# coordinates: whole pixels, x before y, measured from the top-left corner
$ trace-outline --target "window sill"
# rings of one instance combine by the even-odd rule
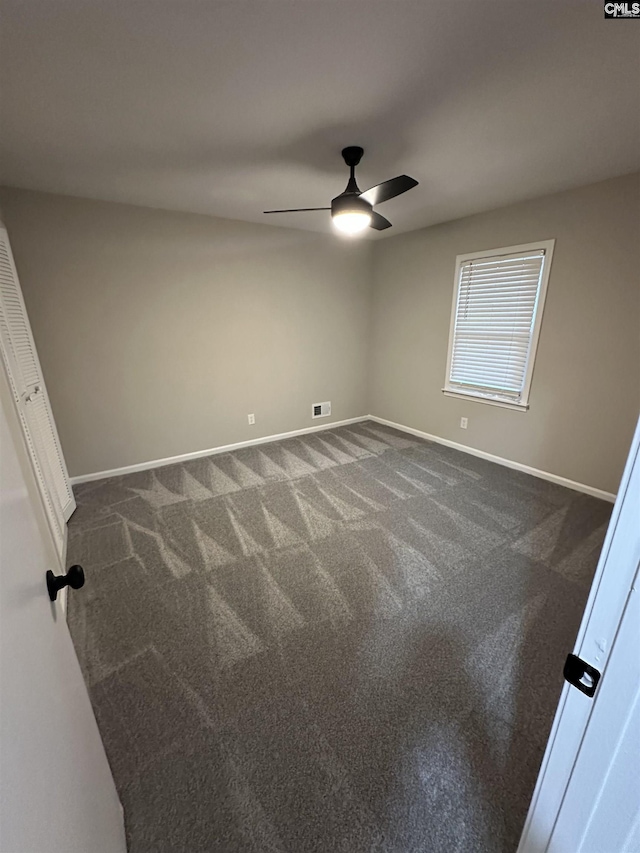
[[[444,387],[442,390],[445,396],[461,399],[470,400],[491,405],[505,408],[521,412],[526,412],[529,408],[528,404],[521,402],[513,402],[505,400],[501,400],[486,396],[480,393],[456,391]]]

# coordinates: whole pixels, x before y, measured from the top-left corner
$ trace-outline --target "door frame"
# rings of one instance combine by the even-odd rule
[[[629,537],[629,515],[640,494],[640,419],[633,438],[616,500],[573,651],[578,656],[604,674],[638,567],[638,538]],[[592,700],[565,682],[541,766],[517,853],[545,853],[548,848],[598,694]],[[621,560],[617,550],[610,563],[613,541],[630,558]]]

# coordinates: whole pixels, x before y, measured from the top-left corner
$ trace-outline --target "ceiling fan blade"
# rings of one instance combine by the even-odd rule
[[[374,206],[397,196],[409,190],[418,185],[418,181],[406,175],[401,175],[373,187],[362,193],[361,197]]]
[[[377,212],[373,211],[370,226],[372,228],[380,231],[392,227],[392,223],[383,216]]]
[[[331,207],[319,207],[317,208],[311,208],[293,209],[275,210],[271,210],[263,211],[264,214],[276,213],[297,212],[317,211],[322,210],[331,210]]]

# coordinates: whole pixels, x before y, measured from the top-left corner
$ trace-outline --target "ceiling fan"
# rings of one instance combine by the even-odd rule
[[[343,149],[341,153],[346,164],[350,169],[350,177],[345,190],[331,201],[331,207],[272,210],[263,211],[265,214],[330,210],[333,223],[340,230],[348,234],[356,234],[369,227],[379,231],[389,228],[392,224],[385,217],[373,210],[374,206],[397,196],[418,185],[418,181],[406,175],[396,177],[375,186],[361,193],[355,178],[355,168],[359,163],[364,152],[360,146],[350,146]]]

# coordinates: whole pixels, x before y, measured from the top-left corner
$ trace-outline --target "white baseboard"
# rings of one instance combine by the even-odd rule
[[[219,454],[247,447],[276,441],[297,436],[326,430],[364,421],[368,419],[368,414],[359,417],[332,422],[278,434],[266,436],[235,443],[150,461],[99,472],[71,477],[70,481],[72,485],[148,470],[211,455]]]
[[[432,441],[487,460],[537,477],[610,502],[615,502],[616,495],[594,487],[548,472],[468,446],[400,424],[370,414],[368,419],[427,440]]]
[[[365,415],[359,417],[333,422],[216,447],[136,464],[119,468],[73,477],[69,479],[73,485],[161,467],[206,456],[219,454],[247,447],[326,430],[364,421],[371,420],[421,438],[438,443],[487,460],[613,503],[617,495],[588,485],[471,447],[373,415]]]

